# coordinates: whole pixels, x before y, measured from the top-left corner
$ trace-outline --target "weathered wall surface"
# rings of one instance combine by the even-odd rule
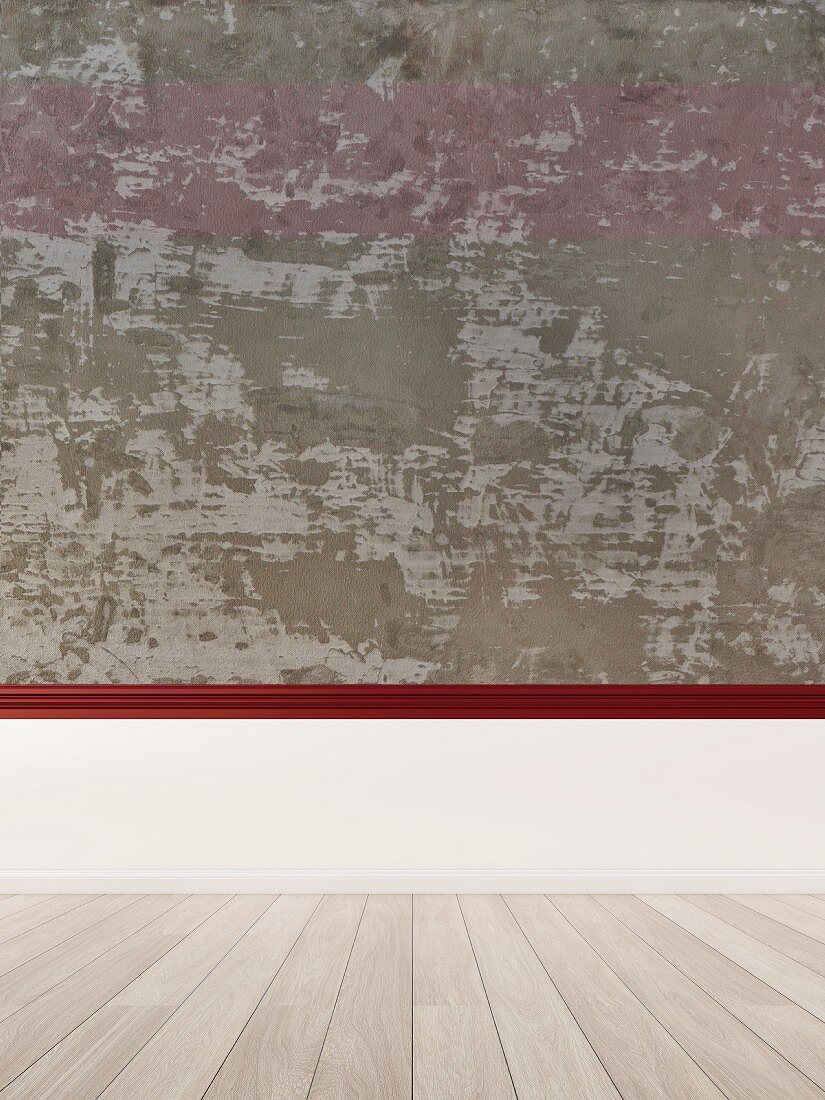
[[[3,6],[3,69],[9,79],[56,79],[79,82],[364,82],[375,80],[519,83],[586,82],[821,82],[825,7],[821,0],[793,0],[771,4],[743,4],[736,0],[491,0],[143,0],[46,0],[33,7],[20,0],[6,0]]]
[[[3,3],[4,154],[2,196],[2,582],[0,675],[5,681],[114,682],[819,681],[825,633],[825,374],[821,318],[825,284],[825,13],[814,3],[748,9],[737,3],[113,3],[54,2],[32,7]],[[637,85],[656,144],[645,163],[615,164],[584,124],[512,132],[502,147],[528,150],[531,178],[501,182],[485,222],[468,220],[481,200],[471,157],[462,202],[437,217],[449,131],[421,138],[432,190],[417,198],[409,233],[269,225],[275,201],[298,202],[281,177],[245,189],[261,218],[226,211],[239,233],[186,232],[174,211],[183,191],[156,178],[173,157],[163,130],[176,85],[361,83],[384,105],[398,83],[471,84],[512,86],[561,82],[588,101],[592,85]],[[374,217],[377,198],[324,175],[334,121],[321,105],[301,147],[290,119],[291,166],[314,214],[335,202]],[[726,117],[710,145],[699,127],[673,147],[672,105],[702,114],[712,84],[770,86],[764,134]],[[563,179],[568,210],[589,163],[604,176],[597,198],[631,220],[552,237],[539,228],[555,180]],[[390,199],[424,178],[372,149],[371,187]],[[221,186],[231,138],[211,107],[223,144],[191,152],[208,196]],[[123,85],[104,118],[60,112],[80,86]],[[235,159],[265,155],[278,136],[252,117]],[[109,176],[91,170],[106,126]],[[139,99],[140,143],[129,120],[131,96]],[[759,152],[737,176],[737,148]]]

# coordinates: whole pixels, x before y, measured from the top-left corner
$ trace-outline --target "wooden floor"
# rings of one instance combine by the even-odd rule
[[[338,1100],[539,1100],[721,1100],[825,1100],[825,898],[809,896],[368,896],[59,896],[0,897],[0,1100],[196,1100]]]

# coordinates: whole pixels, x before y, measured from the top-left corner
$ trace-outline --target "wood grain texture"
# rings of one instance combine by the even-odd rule
[[[502,1047],[459,903],[454,895],[422,895],[413,897],[413,1094],[419,1100],[440,1100],[444,1093],[468,1100],[516,1100]]]
[[[825,980],[809,969],[702,908],[678,896],[645,895],[644,900],[689,931],[817,1017],[821,1021],[825,1022]]]
[[[25,894],[21,895],[4,895],[0,901],[0,922],[2,922],[6,917],[30,908],[48,899],[52,895],[42,895]]]
[[[101,1095],[108,1100],[134,1100],[135,1096],[165,1100],[172,1096],[178,1100],[201,1099],[217,1071],[297,940],[319,901],[317,897],[296,895],[277,898],[191,996]]]
[[[404,895],[371,895],[367,903],[309,1096],[309,1100],[406,1100],[411,1097],[412,965],[412,898]]]
[[[525,933],[623,1097],[632,1096],[649,1100],[720,1100],[724,1095],[592,949],[555,906],[542,896],[509,896],[507,901]]]
[[[163,956],[35,1063],[11,1086],[10,1093],[16,1100],[59,1100],[68,1096],[75,1100],[94,1100],[152,1037],[271,903],[271,897],[214,898],[215,911],[170,951]]]
[[[745,1025],[591,898],[565,896],[553,898],[554,904],[649,1011],[706,1073],[729,1100],[787,1100],[789,1092],[798,1100],[822,1100],[822,1091],[762,1041]]]
[[[825,907],[820,914],[800,908],[779,897],[746,894],[748,895],[729,895],[730,899],[802,934],[821,944],[825,944]]]
[[[173,947],[206,917],[214,907],[214,898],[193,896],[182,900],[173,898],[171,908],[128,939],[12,1015],[0,1025],[0,1087],[12,1081],[95,1011],[106,1003],[149,966]]]
[[[305,1100],[315,1071],[366,900],[364,896],[347,895],[340,897],[325,897],[313,914],[291,953],[259,1004],[206,1093],[207,1100],[233,1100],[241,1095],[246,1100]]]
[[[825,898],[817,895],[780,895],[775,898],[792,907],[825,919]]]
[[[690,895],[693,903],[742,931],[825,977],[825,944],[764,913],[728,897],[715,895]]]
[[[825,1100],[825,1023],[773,986],[783,984],[811,994],[820,976],[684,898],[493,896],[205,896],[128,898],[121,910],[106,910],[106,897],[88,903],[88,918],[99,917],[66,940],[45,947],[46,929],[71,931],[79,920],[73,909],[20,936],[20,943],[42,943],[45,949],[0,978],[0,992],[12,1000],[0,1025],[0,1100],[724,1100]],[[757,899],[743,911],[768,914],[783,915],[777,899]],[[723,952],[728,950],[772,977],[771,985]]]
[[[46,897],[30,906],[26,906],[16,912],[0,917],[0,944],[27,932],[50,922],[65,913],[84,907],[94,900],[94,896],[84,895],[56,895],[50,897]]]
[[[154,921],[182,899],[170,895],[155,895],[144,897],[80,933],[71,939],[59,944],[11,970],[0,978],[0,1020],[4,1020],[19,1009],[127,940],[140,929]]]
[[[618,1100],[618,1092],[566,1003],[534,952],[504,901],[499,897],[484,895],[462,896],[461,904],[501,1038],[519,1100]]]
[[[745,969],[638,898],[612,895],[598,897],[600,904],[624,923],[722,1005],[825,1090],[825,1024]]]
[[[45,923],[20,934],[0,945],[0,975],[5,974],[26,962],[51,949],[68,942],[81,932],[97,925],[108,917],[117,913],[135,903],[141,895],[108,895],[91,900],[89,904],[71,910]]]

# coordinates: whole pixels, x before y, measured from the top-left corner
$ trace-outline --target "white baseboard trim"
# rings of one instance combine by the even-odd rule
[[[105,870],[74,869],[70,870],[0,870],[0,894],[25,893],[497,893],[825,893],[825,870],[619,870],[489,869],[481,870],[437,869],[336,869],[210,870],[183,869]]]

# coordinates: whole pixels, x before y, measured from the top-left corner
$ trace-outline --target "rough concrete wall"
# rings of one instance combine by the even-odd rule
[[[108,216],[43,232],[24,228],[33,201],[14,169],[37,146],[39,115],[5,112],[2,266],[2,583],[0,677],[7,682],[517,682],[818,681],[825,634],[825,368],[821,322],[825,268],[823,61],[825,14],[817,4],[517,2],[151,3],[4,0],[2,58],[8,103],[44,88],[115,83],[140,90],[151,123],[151,84],[367,83],[384,103],[397,82],[515,84],[690,85],[693,101],[711,83],[773,86],[775,126],[801,122],[805,149],[772,149],[772,197],[804,170],[806,219],[792,238],[768,217],[721,228],[710,217],[703,235],[631,233],[549,238],[534,230],[385,234],[249,231],[235,237],[181,232],[168,217],[176,195],[148,193],[151,227]],[[73,190],[92,186],[75,163],[52,156],[42,165],[51,212],[65,213]],[[132,179],[140,168],[127,134],[117,164]],[[767,179],[753,172],[735,186],[742,201]],[[542,146],[548,159],[563,152],[555,129]],[[99,121],[91,119],[81,138],[94,148]],[[724,169],[727,149],[700,150]]]
[[[753,5],[734,0],[417,0],[46,0],[34,6],[19,0],[4,0],[2,64],[9,79],[57,79],[78,82],[247,82],[254,83],[403,81],[526,83],[578,82],[821,82],[825,31],[825,3],[805,0]]]

